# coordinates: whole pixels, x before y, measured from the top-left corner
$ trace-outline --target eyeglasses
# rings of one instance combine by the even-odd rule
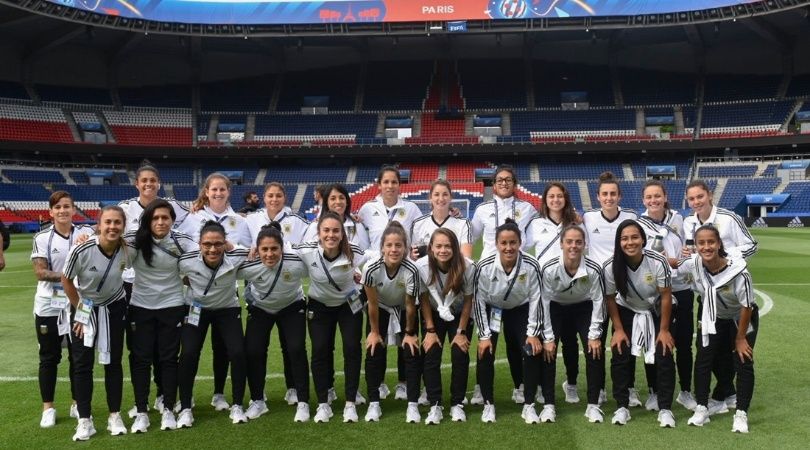
[[[208,242],[202,242],[204,243],[200,243],[200,247],[207,249],[216,248],[218,249],[223,247],[227,244],[224,242],[216,242],[212,243]]]
[[[495,181],[496,184],[512,184],[514,183],[514,179],[512,178],[499,178],[495,179]]]

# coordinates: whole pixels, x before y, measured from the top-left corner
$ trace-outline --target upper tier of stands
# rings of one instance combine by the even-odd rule
[[[522,61],[518,60],[502,61],[497,62],[489,60],[464,60],[457,63],[458,70],[461,75],[461,82],[467,109],[522,109],[527,107],[526,80],[526,71]]]
[[[35,88],[39,95],[42,101],[85,104],[100,105],[112,105],[112,100],[110,91],[106,89],[83,87],[74,87],[43,85],[37,85]]]
[[[329,96],[329,109],[333,111],[354,111],[356,96],[358,85],[359,66],[343,66],[324,70],[314,70],[298,72],[288,72],[283,75],[281,94],[276,111],[300,111],[305,96]]]
[[[544,61],[534,61],[532,67],[534,79],[535,103],[536,108],[559,108],[561,101],[561,92],[587,92],[589,102],[591,106],[615,106],[610,70],[604,66],[597,66],[558,64],[550,64]]]
[[[118,92],[121,104],[125,106],[144,107],[175,108],[189,109],[192,107],[191,100],[192,96],[191,87],[187,85],[180,85],[178,86],[149,86],[134,88],[119,88]]]
[[[267,112],[270,108],[270,102],[276,77],[269,75],[263,77],[208,83],[200,85],[200,110],[208,112]]]
[[[692,74],[683,74],[627,69],[621,69],[621,87],[623,94],[625,106],[654,105],[681,105],[694,104],[696,100],[696,76]]]

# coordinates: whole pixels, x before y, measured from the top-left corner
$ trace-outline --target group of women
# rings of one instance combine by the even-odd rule
[[[156,167],[140,167],[134,182],[140,197],[101,209],[96,228],[72,224],[75,207],[68,192],[54,192],[49,201],[54,225],[36,235],[31,258],[39,281],[34,311],[40,349],[41,427],[55,425],[54,393],[62,339],[69,338],[72,415],[79,420],[73,440],[87,440],[96,432],[91,415],[94,356],[103,365],[109,413],[107,428],[112,435],[127,433],[121,414],[123,346],[127,345],[135,400],[131,433],[149,430],[150,370],[154,373],[161,430],[193,426],[193,390],[206,334],[211,327],[214,374],[213,407],[228,411],[233,424],[253,420],[268,412],[265,392],[270,334],[277,325],[287,390],[285,400],[296,407],[294,422],[310,420],[309,387],[311,374],[317,400],[314,422],[329,422],[336,397],[334,351],[339,326],[344,364],[344,422],[358,422],[357,405],[367,402],[359,390],[363,352],[368,402],[365,421],[379,421],[383,413],[380,401],[389,394],[385,379],[388,346],[398,348],[396,399],[407,400],[406,423],[422,422],[419,404],[429,406],[425,424],[439,424],[444,417],[441,360],[446,344],[451,354],[449,413],[452,421],[466,421],[466,405],[483,404],[482,422],[495,422],[494,367],[499,335],[503,334],[513,387],[512,400],[522,405],[525,423],[556,421],[556,347],[561,346],[567,376],[562,386],[566,402],[579,403],[577,384],[580,344],[585,357],[587,388],[586,418],[594,424],[604,420],[607,347],[616,409],[611,423],[624,425],[631,419],[629,407],[641,405],[635,385],[635,357],[643,357],[649,392],[646,408],[657,411],[661,427],[675,427],[674,403],[676,372],[681,386],[676,400],[694,413],[687,423],[702,427],[712,415],[736,407],[733,431],[748,432],[747,413],[753,390],[753,352],[759,321],[746,259],[755,253],[757,245],[737,215],[712,205],[711,191],[701,180],[690,183],[685,194],[694,213],[685,219],[669,207],[665,185],[651,180],[643,188],[644,214],[621,208],[620,184],[609,172],[600,177],[597,194],[601,208],[577,215],[565,185],[554,182],[545,187],[542,212],[516,197],[517,176],[509,165],[494,170],[494,200],[480,204],[469,221],[450,208],[452,188],[441,179],[430,187],[431,212],[423,215],[415,204],[400,197],[400,174],[394,166],[383,166],[377,179],[380,194],[352,215],[351,198],[343,185],[322,188],[320,216],[311,224],[288,209],[283,185],[269,182],[264,193],[265,207],[243,218],[230,207],[230,180],[217,172],[208,176],[190,212],[173,200],[159,198],[160,180]],[[693,359],[694,293],[698,293],[700,330]],[[467,399],[471,349],[476,360],[473,396]],[[483,237],[483,251],[478,262],[472,262],[472,244]],[[223,395],[229,366],[231,373],[231,403]],[[245,310],[239,302],[240,280],[244,280]],[[718,381],[709,397],[712,372]],[[477,345],[472,344],[473,329],[477,330]],[[307,357],[307,332],[312,354]],[[305,297],[303,279],[310,280]]]

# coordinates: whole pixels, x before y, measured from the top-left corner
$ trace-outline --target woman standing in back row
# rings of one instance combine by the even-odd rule
[[[583,216],[583,227],[586,233],[587,256],[603,266],[614,255],[616,231],[619,224],[628,219],[636,220],[638,216],[634,210],[622,208],[620,204],[622,196],[618,179],[610,171],[602,173],[599,177],[597,188],[597,198],[601,208],[586,211]],[[633,386],[635,381],[635,371],[632,372],[629,388],[629,407],[642,406],[637,391]],[[567,401],[570,395],[572,401],[576,391],[567,386],[566,390]],[[605,403],[606,397],[603,384],[600,394],[599,404]],[[606,343],[607,333],[607,327],[603,328],[602,344]],[[604,367],[602,365],[602,379],[606,380]],[[568,367],[568,359],[566,358],[567,373],[573,372]]]

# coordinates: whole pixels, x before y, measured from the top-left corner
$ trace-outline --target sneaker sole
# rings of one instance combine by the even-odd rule
[[[110,435],[113,436],[119,436],[126,435],[127,433],[126,431],[122,431],[114,432],[110,431]]]

